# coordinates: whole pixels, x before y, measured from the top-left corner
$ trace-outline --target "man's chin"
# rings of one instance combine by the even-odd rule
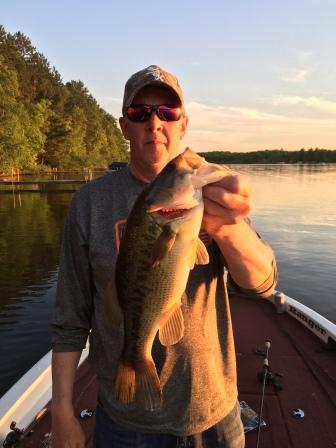
[[[150,159],[153,163],[158,163],[162,162],[164,163],[168,160],[169,156],[167,149],[165,145],[161,144],[162,145],[148,145],[147,152],[148,155]]]

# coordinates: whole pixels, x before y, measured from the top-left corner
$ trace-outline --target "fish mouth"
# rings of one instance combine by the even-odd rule
[[[154,211],[157,213],[161,216],[171,219],[174,219],[182,217],[188,213],[191,209],[185,208],[161,208],[161,209]]]

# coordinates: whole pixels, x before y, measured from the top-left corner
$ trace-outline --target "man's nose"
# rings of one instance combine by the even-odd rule
[[[149,119],[146,123],[147,123],[147,129],[150,131],[154,131],[160,129],[162,129],[163,123],[159,118],[156,113],[157,112],[153,111]]]

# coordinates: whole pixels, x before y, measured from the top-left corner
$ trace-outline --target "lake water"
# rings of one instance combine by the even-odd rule
[[[73,193],[60,191],[28,192],[15,195],[15,209],[13,195],[0,190],[0,396],[21,376],[50,349],[50,335],[49,328],[54,300],[60,242],[68,205]],[[270,243],[276,254],[279,273],[278,289],[312,308],[336,323],[336,165],[237,165],[232,168],[247,176],[253,188],[254,196],[254,207],[251,218],[260,235]]]

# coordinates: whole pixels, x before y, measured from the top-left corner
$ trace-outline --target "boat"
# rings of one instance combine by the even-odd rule
[[[239,397],[246,434],[246,448],[256,447],[267,448],[336,448],[336,324],[330,321],[311,309],[277,290],[270,298],[256,300],[233,294],[230,301],[236,351]],[[0,442],[4,447],[41,448],[50,446],[51,351],[49,352],[0,399]],[[82,354],[74,389],[74,407],[86,435],[86,448],[93,448],[94,411],[96,406],[97,383],[87,360],[88,348]]]
[[[109,169],[113,171],[116,170],[122,169],[128,166],[128,162],[123,162],[115,161],[117,162],[113,162],[108,165]]]

